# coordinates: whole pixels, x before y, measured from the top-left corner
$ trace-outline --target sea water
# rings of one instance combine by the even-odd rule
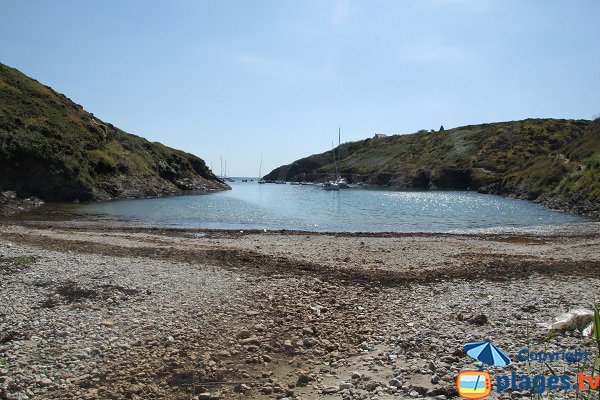
[[[70,211],[107,218],[123,219],[144,226],[232,229],[284,229],[318,231],[419,232],[437,232],[500,227],[519,227],[586,222],[585,218],[552,210],[526,201],[464,191],[414,190],[385,190],[373,188],[353,188],[336,191],[327,191],[318,186],[259,184],[255,181],[242,182],[238,180],[230,184],[232,190],[209,194],[187,195],[150,199],[113,201],[101,203],[85,203],[69,206]]]

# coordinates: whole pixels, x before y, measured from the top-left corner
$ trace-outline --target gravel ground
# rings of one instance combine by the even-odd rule
[[[451,398],[456,397],[455,377],[460,370],[476,369],[476,363],[462,352],[464,342],[490,340],[508,354],[514,362],[507,368],[487,368],[495,376],[530,370],[550,377],[551,372],[576,376],[577,365],[555,362],[548,366],[515,360],[520,349],[559,351],[581,347],[597,353],[592,343],[573,332],[561,332],[540,345],[549,331],[542,325],[560,313],[600,301],[600,224],[588,224],[578,227],[505,232],[475,232],[467,234],[319,234],[295,232],[167,231],[163,230],[0,225],[0,399],[125,398],[220,399],[233,398]],[[518,389],[492,394],[492,398],[530,397],[530,391]],[[544,393],[544,398],[573,399],[575,392]]]

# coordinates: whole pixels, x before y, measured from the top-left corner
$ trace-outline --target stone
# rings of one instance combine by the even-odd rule
[[[481,326],[487,323],[488,322],[488,318],[487,316],[483,314],[480,314],[473,317],[468,320],[470,324]]]
[[[303,373],[299,375],[297,381],[297,385],[302,386],[306,385],[312,380],[310,376],[307,374]]]
[[[391,380],[390,379],[389,384],[388,382],[389,386],[394,386],[392,387],[400,388],[402,387],[402,383],[399,379],[395,378]]]
[[[267,331],[268,329],[266,325],[262,324],[256,324],[254,327],[257,331],[262,332]],[[248,338],[250,336],[249,334]]]
[[[243,345],[258,345],[260,344],[260,340],[255,336],[250,336],[252,337],[245,338],[241,340],[240,339],[240,344]]]
[[[16,392],[14,393],[6,393],[5,397],[6,399],[7,400],[27,400],[30,398],[25,393],[21,392]]]
[[[248,338],[252,336],[251,332],[247,330],[243,330],[239,332],[238,331],[237,338],[240,339],[244,339]]]
[[[83,396],[84,399],[89,400],[97,399],[99,390],[95,388],[91,388],[93,389],[88,389],[88,390]]]
[[[321,391],[322,394],[333,394],[338,392],[339,390],[339,388],[335,386],[331,386],[323,389]]]
[[[268,394],[266,395],[273,393],[273,387],[269,386],[263,386],[260,390],[262,394]]]

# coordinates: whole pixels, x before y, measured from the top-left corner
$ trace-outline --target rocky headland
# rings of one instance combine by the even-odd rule
[[[436,131],[422,130],[416,133],[386,136],[380,135],[360,141],[344,143],[333,151],[311,155],[275,169],[264,177],[269,180],[322,182],[333,178],[335,169],[333,164],[334,152],[340,173],[349,183],[362,182],[367,184],[400,188],[419,188],[471,190],[529,200],[553,208],[590,216],[600,216],[600,120],[525,119],[527,120],[472,125]]]
[[[202,192],[228,189],[229,187],[212,173],[203,160],[191,154],[162,145],[125,132],[111,124],[101,120],[70,99],[13,68],[0,64],[0,172],[0,192],[11,191],[20,199],[36,197],[44,201],[92,201],[129,198],[139,198],[178,194],[196,191]],[[3,207],[1,213],[7,213],[13,207]]]

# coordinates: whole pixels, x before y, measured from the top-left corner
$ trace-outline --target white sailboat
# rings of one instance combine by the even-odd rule
[[[235,180],[230,177],[227,176],[227,162],[225,159],[225,171],[224,180],[228,182],[235,182]]]
[[[335,173],[335,178],[333,181],[329,181],[324,183],[324,188],[327,190],[335,190],[344,189],[348,188],[348,184],[345,178],[341,177],[337,164],[337,159],[334,148],[332,142],[332,151],[334,159]],[[341,146],[341,128],[338,128],[338,153]]]
[[[338,173],[337,164],[334,147],[332,141],[332,151],[334,162],[335,173],[336,179],[332,181],[327,181],[323,184],[323,188],[326,190],[339,190],[340,188],[338,183],[337,182]]]
[[[338,184],[334,181],[328,181],[323,184],[323,188],[326,190],[339,190],[340,188]]]
[[[340,189],[343,189],[348,188],[348,184],[345,178],[341,177],[339,170],[336,165],[336,178],[335,183],[337,183]],[[338,155],[341,147],[341,128],[338,128]],[[334,155],[335,157],[335,152]]]
[[[265,184],[266,182],[262,177],[262,153],[261,156],[259,170],[259,177],[258,183],[261,184]]]

